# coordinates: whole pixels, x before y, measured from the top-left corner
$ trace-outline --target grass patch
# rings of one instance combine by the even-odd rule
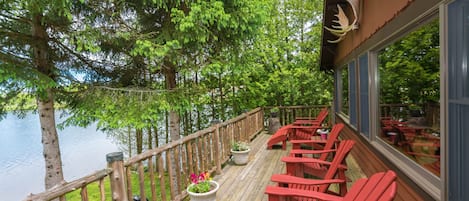
[[[99,182],[95,182],[88,185],[87,188],[88,196],[89,200],[100,200]],[[140,195],[139,181],[137,173],[132,173],[131,177],[132,189],[132,195]],[[145,186],[145,194],[150,201],[151,199],[151,186],[149,174],[148,172],[145,172],[145,176],[144,180]],[[81,201],[81,194],[80,196],[81,188],[71,192],[66,195],[67,201]],[[112,200],[111,194],[111,190],[109,178],[106,178],[104,181],[105,196],[106,200]],[[155,192],[156,200],[161,200],[161,193],[160,182],[157,176],[159,174],[155,173]],[[169,176],[165,173],[165,188],[168,201],[170,197]],[[133,200],[130,197],[129,200]]]

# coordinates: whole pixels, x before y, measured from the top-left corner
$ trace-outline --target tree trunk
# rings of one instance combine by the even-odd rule
[[[137,154],[138,154],[142,153],[143,147],[143,130],[141,128],[137,128],[139,129],[136,129],[136,141]]]
[[[169,112],[169,124],[171,141],[174,141],[180,139],[180,128],[179,123],[180,125],[180,119],[179,115],[177,111],[173,109],[172,108]],[[174,66],[169,62],[165,62],[166,66],[165,73],[165,77],[167,88],[170,93],[174,92],[177,86],[176,85],[176,71]]]
[[[225,119],[225,114],[224,107],[225,109],[224,102],[224,94],[223,87],[222,76],[222,72],[219,72],[218,77],[218,86],[220,93],[220,104],[218,108],[219,108],[220,119],[223,120]]]
[[[151,150],[153,148],[153,144],[151,143],[153,143],[152,128],[150,125],[149,127],[147,127],[148,130],[147,134],[148,132],[147,144],[148,142],[147,146],[148,150]]]
[[[200,110],[199,109],[196,109],[197,123],[197,130],[202,130]],[[199,82],[198,77],[198,73],[196,70],[195,77],[195,82],[198,86]],[[195,107],[197,108],[197,106]]]
[[[127,130],[128,140],[128,151],[129,157],[132,157],[132,140],[131,129],[129,126]]]
[[[64,181],[61,157],[59,145],[59,141],[55,123],[54,100],[53,90],[50,88],[42,90],[38,90],[37,102],[42,136],[43,154],[45,161],[45,188],[49,189],[56,185]],[[33,63],[35,68],[41,73],[54,80],[53,65],[49,60],[48,49],[49,51],[48,42],[48,36],[46,31],[46,27],[42,25],[42,14],[35,14],[32,19],[32,36],[36,39],[32,46],[33,54]]]
[[[176,140],[180,139],[180,118],[178,113],[175,109],[171,108],[169,112],[169,129],[171,141],[176,141]],[[176,72],[175,68],[171,62],[165,62],[165,71],[164,69],[165,75],[166,85],[169,92],[171,93],[175,92],[176,86],[177,88],[176,81]],[[170,175],[171,181],[170,181],[174,191],[173,193],[175,194],[180,191],[177,179],[177,172],[175,172],[179,170],[174,170],[176,171],[171,171],[172,174]],[[174,154],[169,152],[170,156],[170,161],[172,165],[172,167],[177,167],[176,164],[179,160],[179,158],[175,158]]]
[[[166,144],[169,143],[169,114],[166,110],[165,115],[165,142]]]
[[[39,115],[42,137],[43,150],[43,154],[45,161],[45,188],[49,189],[56,185],[60,183],[64,180],[62,168],[62,163],[57,130],[56,129],[53,98],[51,90],[47,90],[49,91],[47,99],[38,98],[37,102],[38,106]]]
[[[153,126],[153,130],[155,138],[155,147],[159,147],[159,137],[158,126]]]

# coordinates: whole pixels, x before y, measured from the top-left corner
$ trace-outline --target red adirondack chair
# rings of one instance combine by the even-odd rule
[[[309,119],[311,120],[303,119],[297,119],[289,128],[293,130],[290,134],[289,139],[292,140],[307,140],[311,139],[312,135],[316,135],[317,128],[318,129],[322,128],[322,124],[325,120],[328,114],[328,112],[327,108],[325,108],[321,110],[316,119]]]
[[[345,196],[338,196],[306,189],[300,189],[276,186],[267,186],[265,193],[268,194],[269,201],[292,200],[291,197],[295,200],[317,200],[340,201],[389,201],[394,199],[397,190],[396,175],[394,171],[388,170],[390,171],[377,173],[371,176],[369,179],[365,178],[360,179],[355,182],[349,191]],[[335,180],[318,180],[317,183],[335,183]],[[287,186],[293,186],[298,184],[291,183]]]
[[[290,125],[286,125],[277,130],[269,139],[267,143],[267,149],[272,149],[275,144],[281,143],[282,145],[282,149],[285,150],[286,148],[286,143],[288,139],[289,134],[291,131]]]
[[[329,150],[335,148],[338,142],[338,137],[340,133],[344,127],[344,123],[338,123],[333,126],[332,129],[328,135],[328,136],[327,140],[291,140],[292,145],[292,149],[290,152],[291,155],[295,155],[297,156],[301,154],[318,154],[317,150]],[[301,145],[306,145],[311,147],[315,149],[313,150],[301,150]],[[321,160],[325,160],[327,159],[328,153],[321,153],[320,157],[318,158]]]
[[[353,140],[345,140],[340,143],[337,150],[321,150],[327,153],[327,151],[331,152],[336,151],[335,155],[332,161],[330,162],[313,158],[302,157],[283,157],[282,161],[286,163],[286,169],[287,173],[283,175],[273,175],[271,179],[275,182],[279,182],[279,185],[293,181],[303,182],[305,174],[311,175],[326,180],[337,178],[341,181],[339,185],[340,187],[340,194],[343,195],[347,192],[345,172],[347,168],[345,164],[345,159],[355,143]],[[296,188],[314,190],[321,192],[326,192],[329,187],[330,183],[318,185],[296,185],[291,187]]]
[[[327,116],[329,111],[325,107],[318,115],[316,119],[302,120],[296,120],[299,121],[306,121],[302,124],[307,124],[307,126],[303,125],[299,122],[294,123],[283,126],[275,133],[271,136],[267,143],[267,149],[272,149],[275,144],[282,143],[282,149],[286,149],[286,141],[292,139],[311,139],[311,136],[315,133],[318,128],[323,128],[319,125],[321,125]],[[305,137],[298,137],[293,133],[298,133],[298,136],[307,136]]]
[[[321,125],[323,121],[324,121],[328,114],[328,108],[326,107],[319,112],[316,118],[302,117],[296,117],[294,122],[293,125]]]

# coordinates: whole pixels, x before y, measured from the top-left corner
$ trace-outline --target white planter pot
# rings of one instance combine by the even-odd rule
[[[211,180],[213,181],[210,181],[211,185],[215,187],[214,189],[208,192],[204,193],[194,193],[189,191],[190,186],[195,185],[193,184],[189,185],[189,187],[185,190],[188,192],[191,201],[216,201],[216,194],[219,188],[219,184],[215,181]]]
[[[233,156],[233,160],[236,165],[242,165],[247,164],[247,163],[249,159],[249,155],[250,149],[243,151],[235,151],[231,150],[232,156]]]

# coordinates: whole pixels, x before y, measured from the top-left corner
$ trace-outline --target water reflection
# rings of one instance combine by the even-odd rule
[[[23,119],[19,119],[13,115],[8,115],[6,119],[0,121],[0,193],[2,196],[2,200],[21,200],[25,198],[27,194],[40,192],[44,190],[44,160],[42,156],[42,149],[39,119],[37,114],[29,114]],[[64,176],[66,181],[70,181],[89,174],[106,167],[105,154],[112,152],[119,151],[118,146],[104,133],[100,131],[96,131],[96,125],[92,125],[86,128],[74,127],[69,127],[59,131],[59,141],[62,155]]]

